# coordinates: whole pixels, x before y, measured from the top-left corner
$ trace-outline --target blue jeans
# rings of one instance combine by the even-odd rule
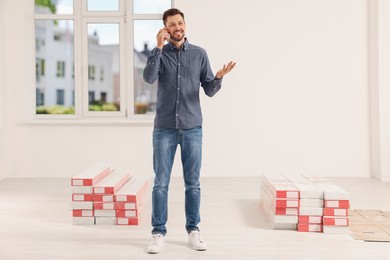
[[[173,129],[165,129],[155,128],[153,132],[153,160],[155,176],[152,197],[152,225],[153,227],[152,234],[159,233],[165,235],[167,231],[166,226],[168,215],[167,217],[168,192],[172,167],[175,156],[177,145],[181,146],[181,159],[183,167],[183,175],[185,187],[185,201],[186,229],[188,233],[193,230],[199,230],[198,225],[200,221],[200,198],[201,194],[200,187],[200,173],[202,153],[202,127],[185,130]]]

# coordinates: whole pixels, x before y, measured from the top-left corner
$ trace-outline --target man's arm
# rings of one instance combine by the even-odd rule
[[[161,28],[163,29],[160,29],[156,36],[157,46],[152,52],[154,54],[148,58],[146,67],[145,68],[143,72],[143,77],[145,82],[152,84],[158,79],[158,75],[160,66],[160,62],[162,53],[162,49],[164,45],[165,40],[169,39],[169,33],[167,29],[165,28]]]
[[[201,76],[201,84],[204,89],[206,95],[210,97],[214,96],[221,88],[222,82],[223,77],[227,74],[235,67],[236,63],[232,61],[231,61],[226,65],[224,65],[222,69],[220,69],[214,77],[212,72],[208,58],[206,53],[205,59],[205,63],[202,69]]]
[[[158,75],[160,66],[162,51],[161,49],[157,48],[156,48],[152,50],[153,55],[148,58],[146,66],[144,69],[143,73],[143,77],[144,81],[150,84],[152,84],[158,79]]]

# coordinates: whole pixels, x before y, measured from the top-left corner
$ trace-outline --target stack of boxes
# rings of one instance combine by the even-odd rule
[[[283,173],[283,175],[297,187],[300,192],[300,203],[298,221],[297,230],[301,232],[322,232],[323,230],[322,226],[323,206],[323,191],[317,186],[301,175],[288,173]]]
[[[85,224],[83,225],[92,224],[92,226],[95,222],[93,206],[93,186],[108,175],[109,175],[112,170],[109,164],[101,163],[87,169],[71,179],[72,198],[73,220],[73,224]]]
[[[116,216],[116,225],[138,225],[140,216],[143,210],[144,206],[145,196],[148,190],[149,178],[138,176],[140,177],[134,177],[114,196]]]
[[[345,229],[348,225],[349,194],[340,187],[323,178],[307,178],[299,174],[282,173],[284,174],[262,174],[261,194],[260,201],[264,210],[271,220],[274,228],[283,229],[293,229],[302,232],[346,233]],[[292,198],[283,197],[283,191],[290,189],[286,187],[295,187],[296,191],[299,196],[294,203],[300,206],[296,209],[292,209],[287,207],[280,209],[277,205],[293,205],[288,201]],[[297,222],[294,227],[292,217],[296,212]]]
[[[130,178],[130,173],[123,171],[116,171],[116,170],[102,180],[93,187],[94,198],[94,208],[95,224],[99,225],[102,224],[109,224],[113,225],[116,224],[116,212],[114,206],[114,194],[128,182]]]
[[[118,224],[125,225],[138,225],[139,221],[139,215],[145,198],[148,190],[149,178],[138,176],[130,176],[129,172],[114,170],[107,164],[96,164],[71,179],[72,195],[73,224],[84,225],[108,225],[114,225]]]
[[[273,174],[271,175],[263,174],[262,178],[260,200],[261,204],[272,224],[274,229],[290,229],[295,230],[297,225],[298,220],[299,206],[299,190],[289,181],[281,174]]]
[[[348,218],[348,211],[350,206],[349,193],[340,187],[323,178],[307,178],[312,182],[322,189],[324,192],[324,199],[323,222],[323,232],[332,234],[337,233],[345,233],[347,227],[349,223]]]

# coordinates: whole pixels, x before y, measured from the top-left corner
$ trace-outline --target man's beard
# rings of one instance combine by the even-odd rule
[[[179,42],[183,40],[185,36],[185,35],[183,31],[179,31],[183,34],[182,35],[180,38],[178,38],[172,35],[170,35],[170,38],[174,41]]]

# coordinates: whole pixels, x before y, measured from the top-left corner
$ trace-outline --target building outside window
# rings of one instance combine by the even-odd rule
[[[57,91],[56,97],[57,103],[56,101],[57,105],[64,105],[65,103],[65,101],[64,90],[61,89],[57,89]]]
[[[55,118],[57,113],[78,119],[82,119],[92,116],[130,119],[147,114],[153,115],[156,109],[157,91],[156,84],[152,85],[145,83],[142,78],[142,73],[152,49],[156,46],[155,34],[164,26],[161,20],[163,11],[172,7],[172,0],[35,0],[35,33],[36,79],[36,115]],[[53,108],[61,105],[61,109]]]
[[[64,76],[65,78],[65,62],[63,61],[57,61],[57,77],[63,78]]]

